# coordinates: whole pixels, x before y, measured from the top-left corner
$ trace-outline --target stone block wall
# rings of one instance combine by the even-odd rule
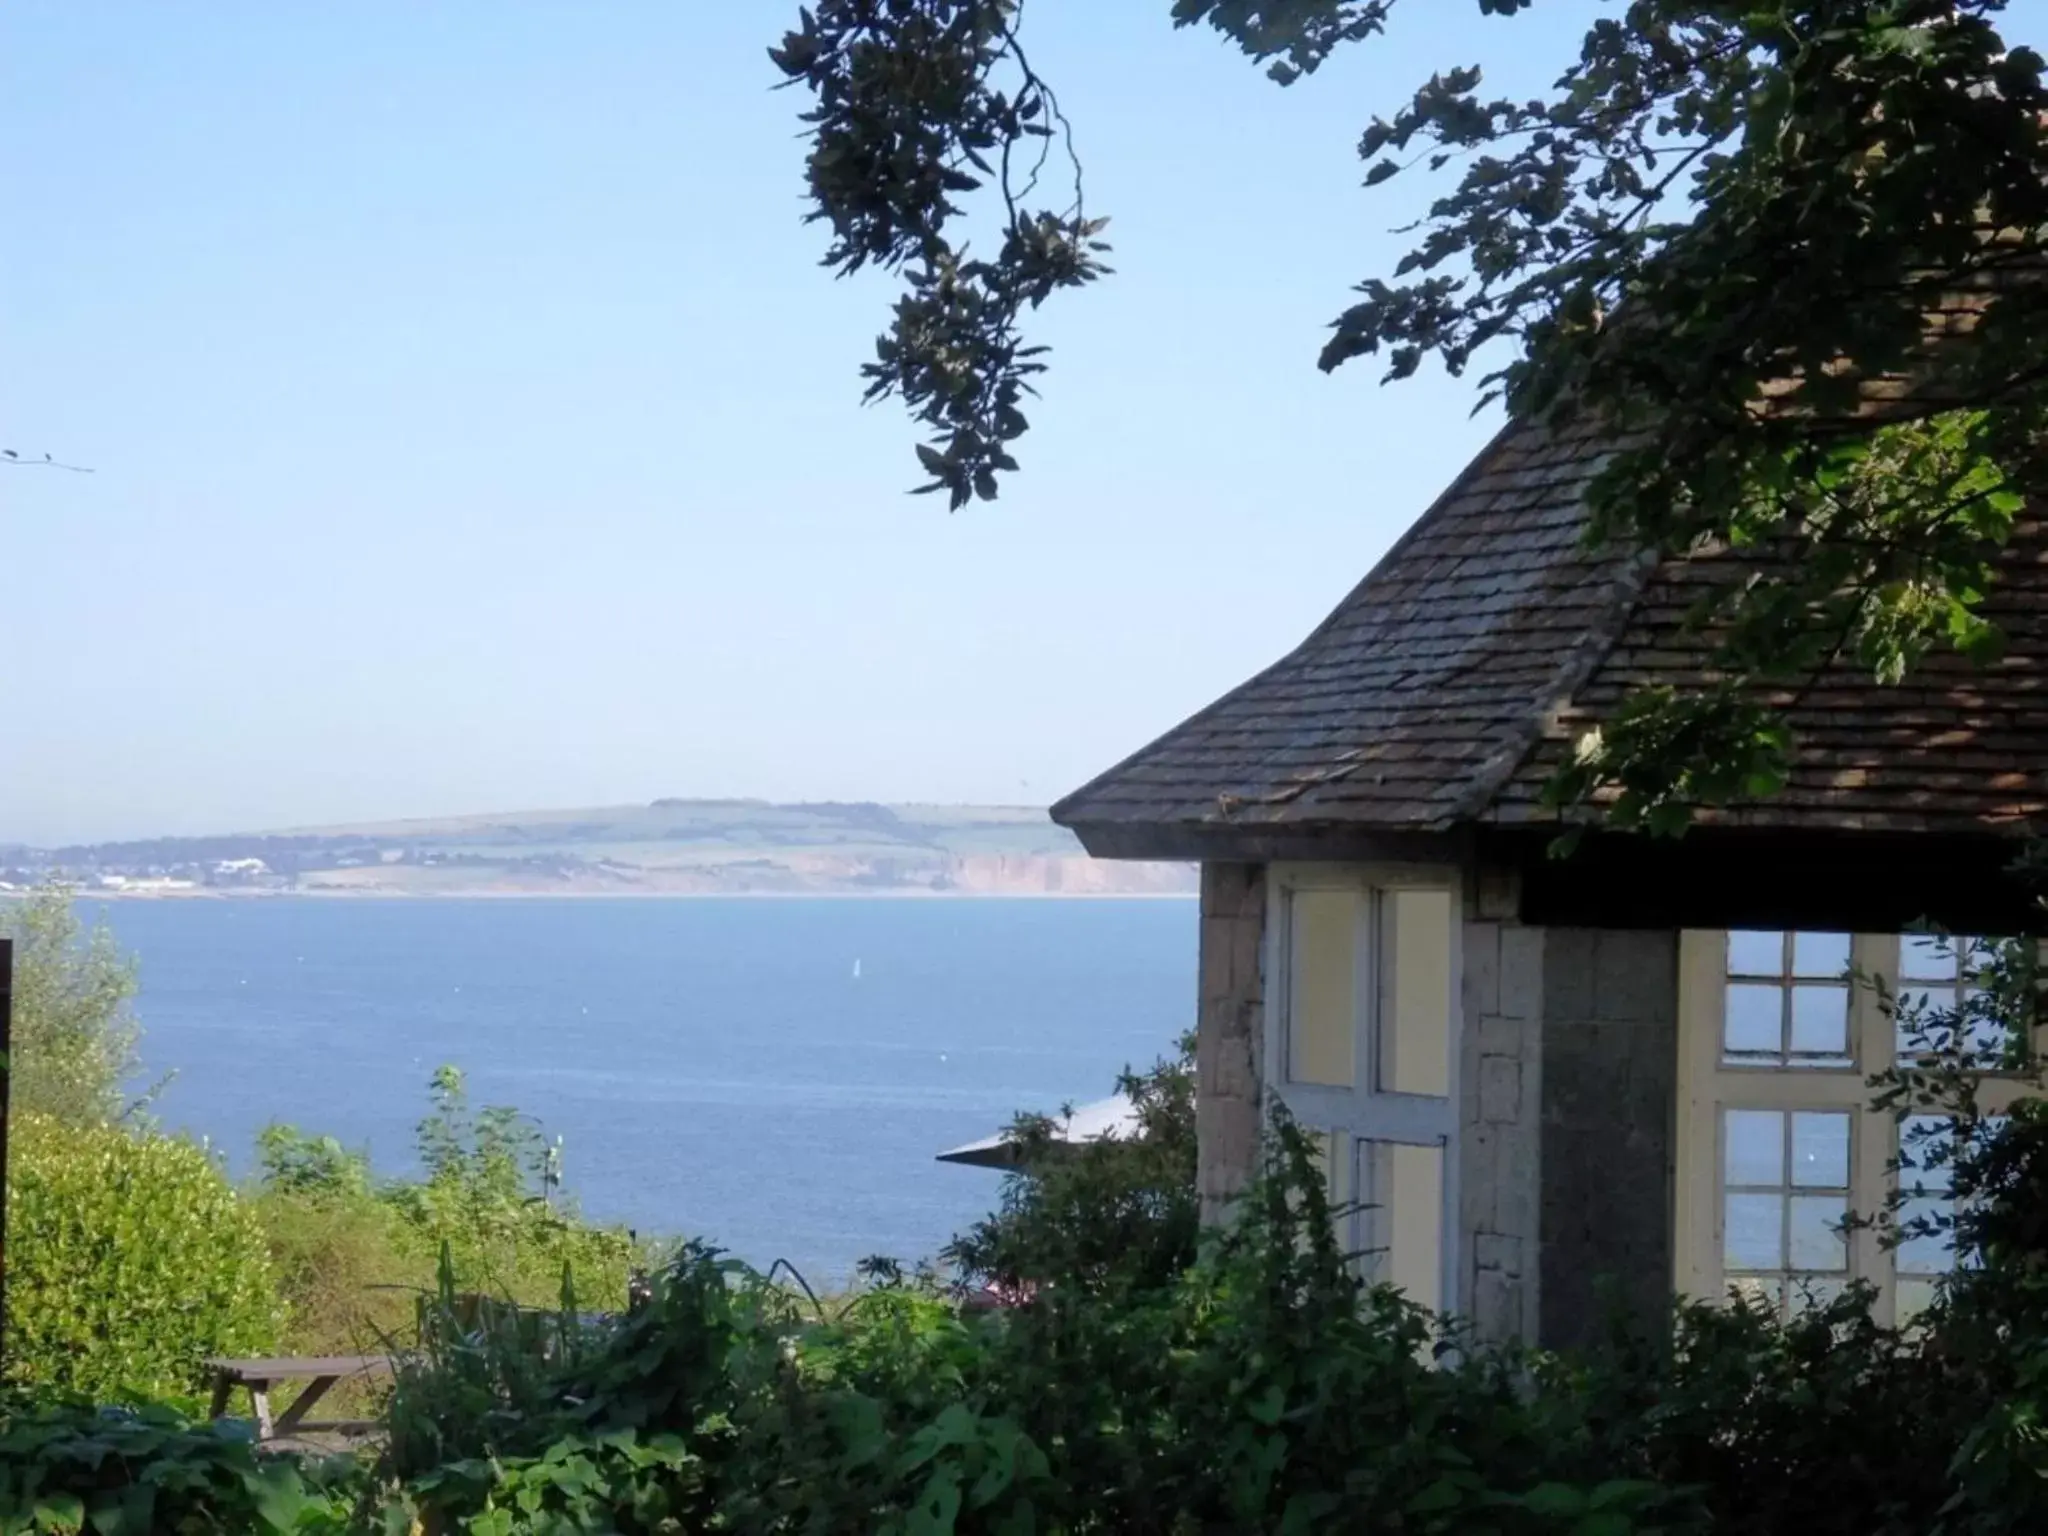
[[[1533,1340],[1539,1315],[1538,1230],[1544,932],[1516,922],[1513,881],[1482,872],[1469,894],[1461,938],[1463,1035],[1461,1059],[1459,1195],[1461,1254],[1457,1308],[1488,1338]]]
[[[1223,1219],[1233,1198],[1250,1183],[1257,1169],[1261,1141],[1264,1002],[1263,958],[1266,915],[1266,878],[1263,864],[1204,863],[1201,874],[1197,1038],[1197,1090],[1198,1190],[1205,1224]]]
[[[1541,1061],[1539,1339],[1548,1347],[1583,1345],[1601,1336],[1614,1316],[1639,1327],[1659,1328],[1672,1296],[1677,1069],[1678,935],[1674,932],[1552,928],[1543,930]]]

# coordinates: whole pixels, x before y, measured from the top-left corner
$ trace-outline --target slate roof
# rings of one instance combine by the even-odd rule
[[[1287,656],[1055,806],[1052,817],[1107,853],[1181,857],[1186,834],[1224,831],[1398,833],[1546,823],[1538,793],[1568,742],[1637,684],[1699,678],[1707,642],[1679,633],[1682,614],[1706,572],[1703,561],[1665,562],[1581,547],[1585,489],[1606,448],[1589,429],[1563,437],[1535,425],[1514,425],[1492,442],[1311,636]],[[1768,800],[1702,814],[1702,822],[1817,831],[2016,833],[2048,826],[2048,535],[2032,522],[2010,543],[1986,612],[2007,630],[2010,646],[2002,662],[1982,670],[1950,654],[1928,660],[1903,687],[1879,688],[1850,668],[1824,676],[1791,705],[1800,748],[1792,784]]]

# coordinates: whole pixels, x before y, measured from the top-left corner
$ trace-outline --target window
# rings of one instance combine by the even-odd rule
[[[1724,1273],[1732,1286],[1784,1310],[1808,1294],[1827,1295],[1848,1277],[1848,1247],[1841,1229],[1850,1201],[1851,1114],[1845,1111],[1755,1110],[1723,1109],[1722,1254]]]
[[[1902,1229],[1913,1231],[1915,1222],[1952,1215],[1947,1154],[1952,1154],[1951,1122],[1939,1116],[1910,1116],[1901,1124],[1898,1179],[1905,1198],[1896,1215]],[[1931,1230],[1906,1237],[1894,1251],[1897,1314],[1902,1321],[1928,1305],[1939,1277],[1952,1268],[1956,1259],[1946,1230]]]
[[[1927,1048],[1947,1043],[1929,1039],[1927,1021],[1936,1015],[1951,1014],[1962,1029],[1973,1060],[1987,1067],[1996,1063],[2002,1054],[2005,1033],[1996,1021],[1988,1017],[1985,993],[1976,980],[1987,959],[1982,940],[1918,934],[1901,937],[1895,1022],[1899,1058],[1903,1063]]]
[[[1274,871],[1277,997],[1268,1044],[1278,1097],[1301,1126],[1317,1136],[1333,1202],[1356,1207],[1342,1233],[1367,1279],[1393,1283],[1418,1302],[1440,1309],[1451,1303],[1454,1195],[1447,1157],[1457,1126],[1454,1083],[1458,1029],[1456,984],[1458,905],[1450,871],[1349,870],[1317,865],[1299,872]]]
[[[1732,1065],[1843,1067],[1850,1064],[1849,1020],[1851,939],[1847,934],[1758,932],[1731,932],[1727,937],[1727,982],[1723,1012],[1723,1060]]]
[[[1882,1313],[1900,1321],[1922,1306],[1953,1259],[1945,1234],[1911,1237],[1889,1252],[1873,1230],[1845,1230],[1844,1213],[1874,1216],[1886,1207],[1895,1155],[1907,1199],[1900,1221],[1947,1210],[1946,1160],[1930,1154],[1947,1124],[1939,1117],[1917,1116],[1903,1124],[1871,1108],[1867,1076],[1911,1052],[1910,1021],[1921,1010],[1983,1007],[1975,976],[1981,941],[1809,932],[1687,932],[1682,944],[1678,1284],[1687,1294],[1712,1299],[1734,1290],[1785,1310],[1833,1295],[1851,1278],[1878,1286]],[[1992,1021],[1972,1017],[1970,1039],[1990,1062],[2000,1041]],[[1896,1018],[1853,975],[1882,978],[1899,998]],[[1987,1084],[1990,1099],[2011,1098],[2017,1085]]]

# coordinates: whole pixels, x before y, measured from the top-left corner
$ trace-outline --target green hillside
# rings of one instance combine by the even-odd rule
[[[832,893],[1117,894],[1191,890],[1192,874],[1178,867],[1099,863],[1087,857],[1075,839],[1036,807],[663,799],[648,804],[484,814],[205,837],[168,838],[49,849],[0,849],[0,878],[15,882],[59,872],[101,889],[139,894],[286,892],[308,894],[601,894]]]

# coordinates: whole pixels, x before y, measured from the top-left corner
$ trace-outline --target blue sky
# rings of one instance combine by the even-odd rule
[[[94,475],[0,471],[4,563],[0,837],[50,841],[702,795],[1047,802],[1287,650],[1344,593],[1489,433],[1470,382],[1428,378],[1383,390],[1368,363],[1322,377],[1313,356],[1351,281],[1392,267],[1420,189],[1360,191],[1356,132],[1436,67],[1477,59],[1516,94],[1539,87],[1567,58],[1591,0],[1558,0],[1507,22],[1438,0],[1310,81],[1283,92],[1208,32],[1172,32],[1166,0],[1030,0],[1026,37],[1075,121],[1093,206],[1111,215],[1117,276],[1045,315],[1054,368],[1002,500],[954,514],[914,496],[913,428],[894,405],[861,408],[857,375],[889,296],[883,283],[831,281],[801,215],[797,97],[776,90],[764,52],[795,9],[769,0],[297,5],[170,0],[120,6],[15,0],[0,18],[0,163],[9,205],[0,254],[0,444],[93,466]]]

